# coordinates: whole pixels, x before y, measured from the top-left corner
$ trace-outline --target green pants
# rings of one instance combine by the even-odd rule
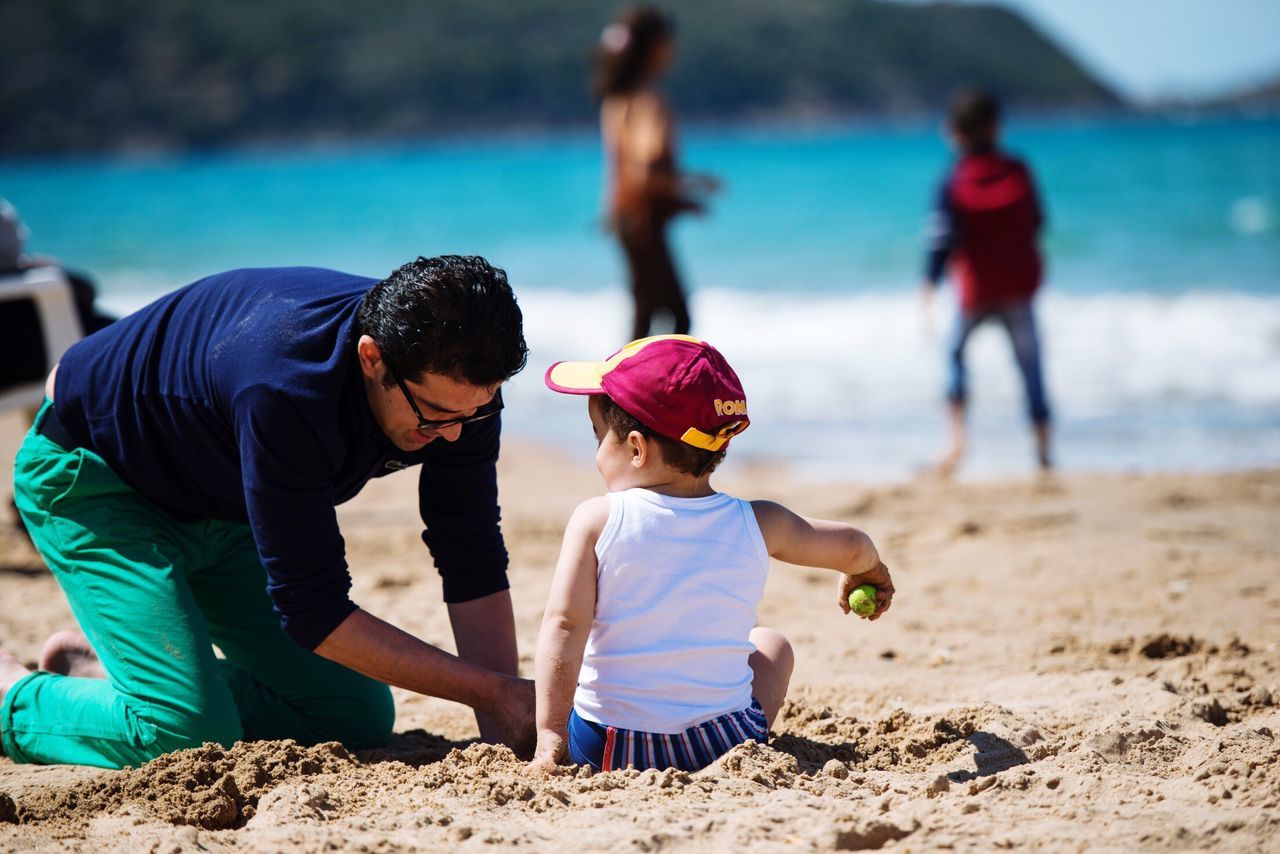
[[[299,647],[283,632],[265,591],[266,578],[248,525],[216,521],[181,523],[122,482],[98,455],[84,449],[66,450],[32,429],[27,435],[15,461],[15,500],[33,540],[64,591],[74,615],[103,663],[107,679],[74,678],[40,671],[22,679],[7,692],[0,708],[0,739],[7,754],[16,762],[82,764],[109,767],[135,766],[164,753],[212,741],[228,746],[240,739],[291,738],[306,744],[336,739],[355,749],[382,744],[391,735],[395,709],[388,687]],[[214,643],[226,658],[215,658]]]

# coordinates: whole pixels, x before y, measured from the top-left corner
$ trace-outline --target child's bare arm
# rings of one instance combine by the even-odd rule
[[[609,506],[607,497],[597,497],[582,503],[574,512],[567,525],[538,639],[535,658],[537,744],[533,764],[547,769],[564,760],[567,747],[567,725],[585,646],[595,612],[597,563],[595,545],[608,517]]]
[[[752,506],[770,555],[778,560],[799,565],[832,569],[842,573],[839,589],[839,605],[843,612],[849,613],[848,595],[861,584],[871,584],[877,588],[877,611],[869,618],[875,620],[890,607],[894,592],[892,580],[869,536],[851,524],[803,517],[775,502],[753,501]]]

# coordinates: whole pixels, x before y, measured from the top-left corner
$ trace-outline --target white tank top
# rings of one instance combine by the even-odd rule
[[[656,733],[676,733],[723,714],[744,709],[751,703],[750,632],[756,623],[756,610],[763,593],[769,565],[767,549],[750,503],[721,493],[701,498],[675,498],[640,488],[609,494],[610,515],[595,547],[598,563],[596,607],[574,701],[579,716],[596,723]]]

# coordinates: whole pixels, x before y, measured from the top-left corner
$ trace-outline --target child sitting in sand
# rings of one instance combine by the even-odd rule
[[[560,362],[548,369],[545,382],[555,392],[588,395],[588,411],[598,446],[595,460],[609,493],[581,503],[567,526],[535,654],[537,746],[533,765],[545,769],[567,761],[605,771],[624,767],[697,770],[745,740],[764,741],[784,699],[795,659],[787,639],[775,630],[756,626],[756,609],[764,589],[770,558],[842,572],[837,603],[847,614],[849,593],[864,583],[877,587],[875,620],[890,606],[894,592],[890,576],[868,535],[848,524],[804,518],[773,502],[739,500],[712,488],[709,479],[732,437],[748,426],[746,399],[737,375],[717,350],[696,338],[672,334],[636,340],[602,363]]]

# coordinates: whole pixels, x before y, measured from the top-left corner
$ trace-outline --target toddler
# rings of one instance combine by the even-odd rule
[[[636,340],[603,362],[560,362],[550,367],[544,380],[553,391],[588,396],[588,412],[597,443],[596,464],[609,493],[579,504],[568,523],[538,641],[535,662],[537,744],[534,765],[545,769],[567,761],[605,771],[620,768],[698,770],[747,739],[764,742],[784,699],[794,662],[791,646],[782,634],[755,624],[771,558],[841,572],[837,603],[847,614],[849,592],[865,582],[878,588],[875,619],[891,606],[892,580],[869,536],[849,524],[804,518],[774,502],[741,500],[716,491],[709,481],[730,440],[749,425],[746,398],[737,375],[715,348],[690,336],[668,335]]]

